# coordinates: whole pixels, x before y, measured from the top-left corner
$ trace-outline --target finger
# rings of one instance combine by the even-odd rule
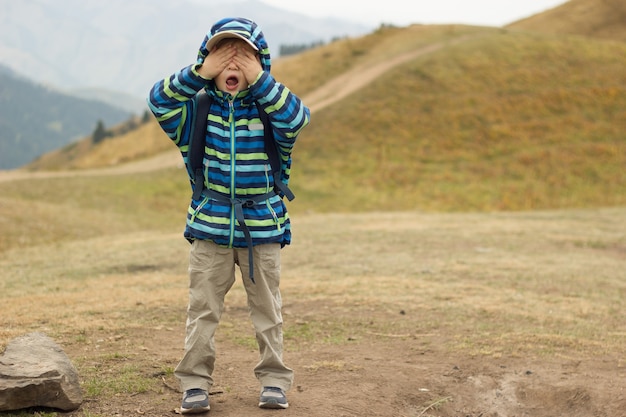
[[[231,61],[240,67],[246,67],[247,65],[247,63],[245,57],[241,57],[241,56],[237,54],[238,55],[233,56]]]
[[[237,46],[237,51],[238,55],[240,55],[248,59],[252,58],[254,55],[252,51],[247,47],[245,47],[241,45]]]
[[[254,58],[249,52],[245,51],[244,52],[236,54],[234,58],[232,59],[236,59],[239,64],[243,65],[248,66],[252,64],[254,62]]]
[[[229,59],[236,54],[236,51],[231,44],[228,44],[221,47],[214,47],[210,52],[214,54],[221,59]]]

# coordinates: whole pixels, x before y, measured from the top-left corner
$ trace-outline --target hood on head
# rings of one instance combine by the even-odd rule
[[[256,23],[250,20],[243,18],[224,18],[213,25],[205,37],[201,45],[198,53],[197,62],[202,63],[208,54],[210,49],[221,39],[229,37],[237,37],[246,41],[258,51],[260,58],[263,70],[269,72],[271,67],[270,53],[269,48],[263,33]]]

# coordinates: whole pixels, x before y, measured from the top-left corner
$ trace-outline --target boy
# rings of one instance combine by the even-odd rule
[[[174,371],[184,392],[181,410],[183,414],[207,412],[210,408],[208,394],[212,385],[215,356],[214,336],[224,305],[224,297],[234,283],[235,264],[239,266],[247,294],[249,309],[259,347],[260,361],[253,370],[261,386],[259,408],[288,408],[285,393],[293,384],[293,371],[284,364],[282,354],[283,345],[280,282],[280,249],[291,241],[290,222],[282,198],[274,190],[276,180],[287,183],[291,164],[291,152],[298,134],[309,122],[310,112],[297,97],[270,75],[270,54],[264,35],[254,22],[241,18],[228,18],[216,22],[201,44],[197,62],[158,82],[151,89],[148,102],[161,127],[180,149],[195,192],[188,210],[185,236],[191,243],[189,269],[190,285],[184,356]],[[189,155],[197,93],[202,90],[211,97],[203,162],[203,173],[198,180],[191,168]],[[260,111],[267,114],[282,166],[279,180],[273,177],[264,144],[264,131]]]

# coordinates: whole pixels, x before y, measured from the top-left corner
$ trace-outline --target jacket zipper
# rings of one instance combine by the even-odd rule
[[[236,147],[235,134],[234,111],[233,98],[229,102],[229,117],[230,139],[230,146],[231,150],[230,159],[231,157],[230,166],[230,177],[231,181],[230,186],[230,195],[231,199],[235,199],[235,171],[236,152],[235,145]],[[235,231],[235,212],[234,207],[231,203],[230,230],[229,248],[233,247]]]

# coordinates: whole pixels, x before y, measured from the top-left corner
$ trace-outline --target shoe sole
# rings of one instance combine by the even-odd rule
[[[196,406],[198,407],[186,408],[181,408],[181,414],[195,414],[206,413],[210,411],[210,406],[208,407]]]
[[[289,405],[288,403],[284,404],[278,402],[274,400],[270,400],[266,402],[260,402],[259,404],[259,408],[266,409],[286,409],[290,406]]]

